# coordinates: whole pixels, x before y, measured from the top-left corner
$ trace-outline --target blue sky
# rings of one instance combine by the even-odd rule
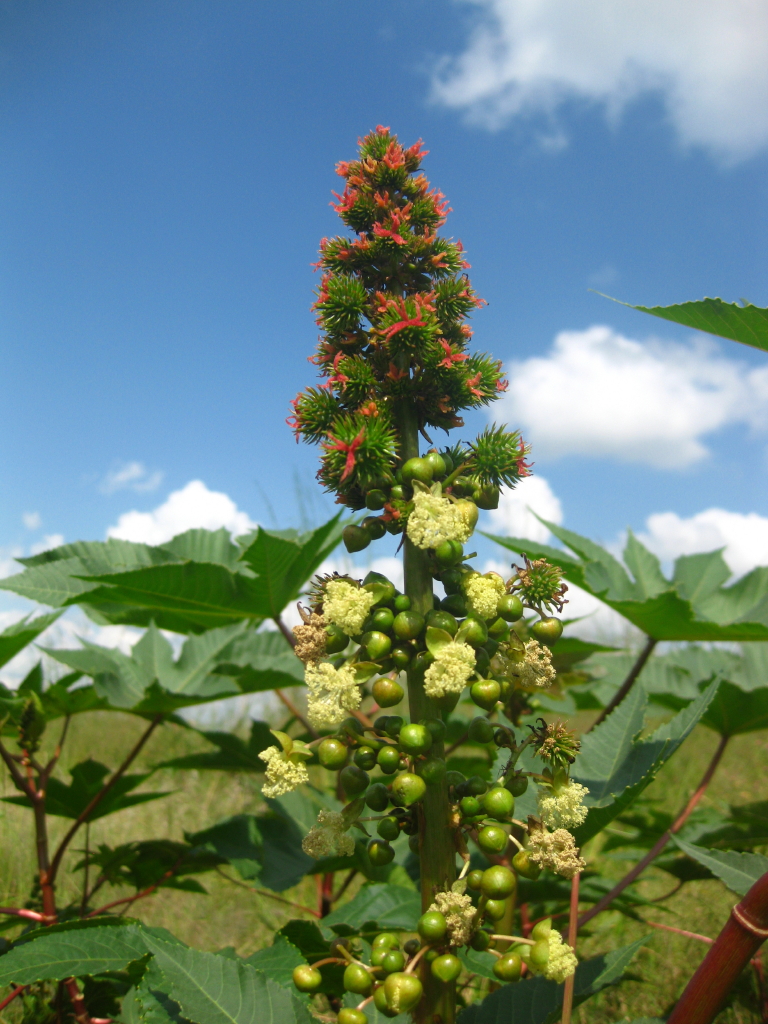
[[[662,304],[714,295],[768,305],[766,244],[768,146],[768,15],[755,4],[645,0],[606,21],[607,0],[574,7],[568,0],[390,0],[389,4],[162,0],[104,3],[7,0],[0,9],[0,422],[0,564],[55,537],[100,539],[132,510],[134,535],[150,538],[205,514],[229,524],[299,525],[333,510],[314,482],[315,450],[296,446],[284,421],[290,399],[312,379],[314,261],[319,238],[339,230],[329,203],[336,160],[353,157],[357,137],[382,122],[408,143],[425,139],[427,175],[455,210],[445,228],[468,249],[473,284],[490,305],[475,316],[475,343],[511,364],[512,395],[498,415],[529,435],[541,484],[526,500],[579,531],[612,543],[631,525],[667,559],[679,551],[728,544],[734,571],[768,560],[766,472],[768,364],[761,352],[714,342],[608,302],[590,287],[635,303]],[[526,506],[519,501],[495,519],[498,529],[522,529]],[[467,423],[466,437],[484,424],[479,414]],[[208,491],[183,490],[198,479]]]

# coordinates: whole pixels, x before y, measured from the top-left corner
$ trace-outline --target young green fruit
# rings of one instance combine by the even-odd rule
[[[377,782],[368,787],[365,797],[365,802],[370,809],[376,812],[380,812],[385,810],[389,803],[389,792],[387,788],[383,783]]]
[[[528,787],[529,781],[527,776],[521,773],[517,773],[509,779],[505,786],[515,797],[522,796],[526,791]]]
[[[355,765],[348,765],[341,770],[339,778],[344,792],[349,796],[357,796],[366,790],[369,784],[370,779],[367,773]]]
[[[373,986],[373,977],[363,966],[356,964],[349,964],[346,968],[343,975],[343,986],[346,991],[365,996],[369,994]]]
[[[419,940],[414,938],[406,941],[403,946],[403,950],[409,957],[415,955],[421,947],[421,944]]]
[[[497,607],[498,613],[505,621],[510,622],[518,621],[523,616],[524,608],[521,600],[517,595],[509,594],[505,594],[500,599]]]
[[[454,566],[462,560],[463,556],[463,547],[458,541],[452,540],[447,540],[440,543],[434,550],[435,558],[439,566],[446,569]]]
[[[404,722],[403,717],[396,715],[387,716],[387,723],[385,729],[386,735],[393,739],[397,739]]]
[[[381,961],[380,965],[387,974],[402,971],[405,965],[405,955],[399,950],[388,950],[385,954]]]
[[[455,617],[448,612],[441,610],[433,609],[427,613],[426,620],[426,624],[435,628],[443,629],[454,637],[458,629],[458,623]]]
[[[367,491],[365,498],[365,503],[367,508],[374,511],[382,509],[386,503],[387,499],[387,495],[383,490],[377,488]]]
[[[347,763],[348,749],[345,744],[333,737],[327,737],[318,745],[318,758],[322,766],[330,770],[338,771]]]
[[[393,795],[399,803],[407,807],[421,800],[426,791],[426,784],[422,778],[410,772],[405,772],[395,777],[392,786]]]
[[[446,762],[441,758],[431,756],[419,764],[418,771],[420,775],[428,785],[437,785],[442,781],[446,774]]]
[[[339,653],[345,650],[349,643],[349,638],[337,625],[330,624],[325,627],[326,635],[326,653],[331,654]]]
[[[436,480],[440,480],[446,475],[447,469],[445,458],[435,450],[428,452],[423,461],[428,463],[432,471],[432,478]]]
[[[390,1008],[388,1004],[383,984],[374,990],[374,1004],[379,1013],[384,1017],[391,1018],[398,1016],[398,1012]]]
[[[453,787],[455,789],[466,782],[465,776],[460,772],[453,770],[447,772],[446,777],[446,782],[449,787]]]
[[[500,496],[500,491],[499,487],[492,485],[486,485],[475,492],[474,499],[479,509],[488,510],[493,510],[498,508]]]
[[[377,762],[383,773],[388,775],[393,774],[398,770],[400,762],[400,752],[395,746],[384,746],[378,753],[377,758]]]
[[[373,949],[383,948],[392,949],[396,949],[400,947],[400,940],[397,934],[390,932],[382,932],[375,936],[372,945]]]
[[[364,1012],[355,1008],[343,1007],[338,1011],[337,1024],[368,1024],[368,1018]]]
[[[512,859],[513,866],[518,874],[527,879],[534,880],[538,879],[541,873],[541,868],[538,864],[531,860],[528,850],[521,850],[516,853]]]
[[[487,783],[479,776],[475,775],[468,778],[465,784],[469,795],[480,796],[485,793],[488,788]]]
[[[426,753],[432,745],[432,736],[430,731],[423,725],[416,723],[412,723],[403,726],[399,735],[399,744],[402,750],[409,754],[415,755],[419,754]]]
[[[474,682],[470,689],[470,697],[475,704],[488,712],[494,709],[501,696],[501,688],[499,682],[493,679],[484,679]]]
[[[491,622],[488,628],[489,634],[489,643],[491,639],[498,643],[508,641],[510,637],[511,633],[509,624],[505,622],[503,618],[499,618]],[[495,647],[493,653],[497,650]],[[489,654],[492,652],[489,649]]]
[[[484,873],[480,868],[470,871],[467,877],[467,884],[469,889],[477,891],[481,889],[481,881]]]
[[[386,841],[376,838],[371,838],[367,845],[367,852],[373,866],[384,866],[390,863],[394,859],[395,853],[394,848]]]
[[[400,833],[400,829],[397,820],[394,816],[388,816],[379,821],[377,827],[377,832],[380,837],[386,841],[391,842],[397,839]]]
[[[488,949],[491,943],[490,935],[487,931],[480,929],[475,932],[470,941],[470,946],[477,951],[484,951]]]
[[[423,992],[422,984],[415,975],[398,972],[388,975],[383,986],[388,1006],[399,1013],[405,1013],[411,1010],[420,1002]]]
[[[480,814],[481,810],[481,804],[479,799],[476,796],[468,795],[462,798],[459,805],[462,815],[466,817],[474,817]]]
[[[530,949],[530,953],[529,960],[532,967],[538,970],[544,970],[548,964],[549,956],[549,943],[547,939],[543,939],[536,942]]]
[[[366,649],[369,657],[375,661],[383,658],[388,655],[392,645],[391,638],[384,633],[376,630],[372,630],[362,635],[360,642],[362,647]]]
[[[304,964],[294,968],[292,975],[293,982],[297,989],[302,992],[313,992],[322,984],[322,977],[320,971],[308,965]]]
[[[508,818],[513,814],[514,808],[514,797],[506,788],[498,786],[494,786],[481,799],[482,806],[486,813],[498,820],[504,820]]]
[[[550,616],[542,618],[531,627],[531,633],[536,640],[549,646],[553,646],[562,635],[563,631],[563,624],[559,619]]]
[[[437,957],[431,964],[430,969],[432,974],[435,978],[444,983],[449,983],[455,981],[461,972],[462,968],[461,961],[453,954],[447,953]]]
[[[494,726],[483,716],[476,716],[470,723],[468,730],[468,738],[473,742],[485,744],[493,742]]]
[[[461,585],[464,573],[460,568],[449,568],[443,570],[440,574],[440,580],[443,584],[446,595],[451,595],[463,592]]]
[[[497,960],[493,967],[493,971],[496,977],[500,980],[507,983],[513,983],[519,981],[522,973],[522,959],[518,953],[510,952],[506,952],[501,958]]]
[[[411,852],[418,855],[420,850],[420,840],[418,834],[413,834],[408,837],[408,845]]]
[[[372,770],[376,764],[376,752],[369,746],[366,745],[359,747],[355,752],[353,760],[356,766],[366,771]]]
[[[491,854],[501,854],[505,852],[508,844],[508,835],[500,826],[488,825],[481,829],[478,834],[477,839],[478,845],[483,852]]]
[[[466,598],[463,593],[458,592],[446,594],[448,595],[440,601],[440,608],[458,618],[462,618],[467,615],[468,608]]]
[[[412,657],[412,652],[408,647],[402,646],[397,646],[391,650],[391,656],[394,667],[401,671],[407,669]]]
[[[484,911],[486,918],[495,922],[502,919],[507,909],[505,900],[490,899],[486,902]]]
[[[371,542],[371,535],[365,528],[355,525],[349,525],[342,531],[342,538],[346,548],[349,553],[353,553],[365,549]]]
[[[385,522],[382,518],[373,516],[366,516],[361,523],[362,528],[366,530],[373,541],[382,538],[386,533],[386,527]]]
[[[401,474],[403,483],[410,483],[414,480],[427,484],[431,483],[433,478],[433,466],[427,458],[415,457],[406,461],[401,468]]]
[[[399,640],[410,640],[415,639],[423,632],[425,625],[425,617],[414,611],[404,611],[398,613],[395,617],[393,623],[393,632]]]
[[[386,633],[391,631],[395,615],[392,609],[387,607],[377,607],[367,620],[364,628],[380,631]]]
[[[392,707],[400,703],[404,697],[404,689],[398,682],[387,677],[381,677],[372,685],[372,694],[378,705],[383,708]]]
[[[409,611],[411,607],[411,601],[410,597],[404,594],[399,594],[395,597],[394,604],[394,608],[396,612]]]
[[[467,526],[473,531],[477,523],[479,514],[477,506],[473,501],[466,499],[461,499],[456,503]]]
[[[515,874],[508,868],[502,865],[495,865],[483,871],[480,886],[482,893],[493,900],[503,900],[515,893],[516,885]]]
[[[469,614],[462,625],[460,638],[475,648],[480,648],[488,641],[488,631],[486,623],[483,620]]]
[[[417,930],[422,939],[425,943],[432,944],[442,941],[447,932],[447,922],[445,917],[440,911],[426,911],[419,919],[417,923]]]
[[[432,735],[433,743],[439,743],[443,741],[446,734],[447,728],[444,722],[440,719],[421,719],[420,724],[425,725]]]
[[[535,941],[544,940],[548,938],[552,930],[552,918],[546,918],[546,919],[539,921],[532,929],[530,937]]]

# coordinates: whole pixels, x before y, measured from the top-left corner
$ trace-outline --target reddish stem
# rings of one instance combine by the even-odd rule
[[[644,923],[652,927],[662,929],[666,931],[686,937],[702,941],[708,944],[713,944],[715,940],[707,936],[701,934],[678,928],[661,923],[646,921]]]
[[[41,923],[47,922],[48,918],[45,914],[41,914],[32,910],[0,907],[0,914],[12,916],[17,916],[29,920]]]
[[[74,977],[69,977],[64,983],[70,998],[74,1012],[75,1020],[80,1024],[91,1024],[91,1020],[88,1014],[85,1002]]]
[[[616,886],[579,919],[579,927],[581,927],[609,906],[611,902],[641,874],[666,846],[674,834],[680,830],[703,796],[718,766],[728,742],[729,736],[722,736],[715,752],[704,774],[698,787],[669,830],[663,834],[650,850],[631,871],[626,874]]]
[[[649,636],[644,646],[621,686],[612,699],[589,728],[588,732],[603,722],[606,717],[615,709],[628,694],[653,651],[658,641]]]
[[[580,874],[578,871],[572,878],[570,901],[568,936],[567,941],[574,950],[577,942],[578,926],[579,885]],[[564,984],[563,1007],[561,1019],[562,1024],[571,1024],[573,1003],[575,973],[567,977]]]
[[[27,986],[16,986],[11,993],[0,1002],[0,1012],[4,1009],[18,996],[24,992]]]
[[[729,919],[690,981],[666,1024],[711,1024],[739,976],[768,936],[768,872],[751,887],[744,898],[733,909]]]

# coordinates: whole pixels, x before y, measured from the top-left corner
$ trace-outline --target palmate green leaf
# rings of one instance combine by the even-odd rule
[[[249,880],[258,877],[263,863],[263,843],[256,816],[247,814],[238,814],[197,833],[184,833],[188,843],[208,850],[223,858],[233,866],[243,878]]]
[[[171,759],[157,764],[155,768],[172,768],[188,770],[212,770],[265,772],[265,763],[259,759],[259,753],[276,742],[266,722],[252,721],[249,739],[247,741],[230,732],[196,730],[203,737],[218,748],[216,751],[202,752]]]
[[[739,342],[768,352],[768,310],[749,303],[742,305],[725,302],[719,298],[709,298],[666,306],[647,307],[622,302],[609,296],[603,296],[623,305],[687,327]]]
[[[673,836],[676,845],[688,856],[708,869],[738,895],[744,896],[755,882],[768,872],[768,857],[755,853],[743,853],[731,851],[713,851],[684,841],[677,836]]]
[[[114,918],[75,922],[37,930],[27,935],[0,959],[0,988],[14,983],[24,985],[49,979],[58,980],[73,976],[78,977],[125,970],[129,964],[147,955],[147,945],[139,926]]]
[[[71,781],[69,785],[56,778],[49,779],[46,790],[46,813],[75,820],[85,810],[92,799],[102,788],[107,777],[111,772],[108,767],[92,759],[87,759],[71,768]],[[120,810],[166,796],[168,792],[131,793],[150,776],[149,772],[135,775],[123,775],[87,818],[90,822]],[[25,795],[2,797],[3,802],[24,806],[33,806]]]
[[[768,687],[747,692],[727,681],[723,681],[714,700],[701,720],[702,724],[724,736],[732,736],[756,731],[768,728]]]
[[[637,734],[646,697],[641,687],[636,686],[606,720],[584,737],[581,751],[571,772],[572,777],[591,791],[584,802],[590,808],[586,822],[575,831],[577,843],[581,846],[600,831],[631,804],[650,783],[660,768],[679,747],[705,713],[717,691],[720,681],[716,680],[700,695],[670,721],[659,726],[651,736],[640,739]]]
[[[134,888],[138,892],[152,886],[182,889],[205,894],[205,888],[188,876],[208,872],[225,863],[225,859],[200,846],[195,846],[167,839],[124,843],[114,847],[100,843],[96,850],[91,850],[87,862],[91,869],[97,869],[108,885]],[[79,871],[85,869],[86,861],[84,856],[74,869]]]
[[[49,614],[36,617],[27,616],[0,632],[0,666],[4,665],[55,622],[62,612],[54,612]]]
[[[421,913],[420,894],[414,889],[383,883],[368,883],[363,885],[351,901],[338,908],[319,922],[322,932],[330,937],[334,934],[350,934],[358,932],[362,927],[370,922],[376,922],[380,930],[386,929],[415,931],[417,921]]]
[[[162,991],[178,1004],[183,1017],[198,1024],[268,1024],[311,1024],[312,1019],[306,1007],[294,994],[244,961],[188,948],[162,939],[145,931],[144,936],[153,957],[148,972],[148,983],[154,991]]]
[[[284,688],[304,684],[304,667],[279,631],[265,629],[259,632],[249,629],[234,640],[223,656],[223,661],[215,668],[218,674],[235,679],[242,693],[253,693],[278,688]]]
[[[297,947],[284,936],[278,933],[275,937],[272,945],[258,951],[243,960],[243,961],[263,973],[282,987],[296,993],[292,980],[292,973],[294,968],[307,963],[305,958]]]
[[[459,1015],[458,1024],[552,1024],[559,1019],[562,1009],[564,987],[537,975],[532,979],[513,984],[503,985],[481,1002],[468,1007]],[[632,944],[604,955],[583,962],[577,967],[574,984],[574,1005],[579,1005],[603,989],[618,982],[641,947],[648,942],[650,936],[645,936]]]
[[[556,537],[569,547],[577,556],[525,539],[484,534],[506,549],[535,558],[545,557],[560,566],[567,581],[582,588],[622,615],[648,636],[658,640],[681,641],[768,641],[768,568],[757,568],[728,588],[714,582],[722,573],[722,551],[678,559],[672,580],[665,580],[655,557],[630,533],[623,557],[636,576],[633,580],[619,561],[603,548],[586,538],[538,517]]]

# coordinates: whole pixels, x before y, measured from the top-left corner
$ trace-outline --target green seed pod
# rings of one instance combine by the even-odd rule
[[[561,621],[553,616],[542,618],[532,626],[530,631],[534,638],[540,642],[552,647],[562,635],[563,629],[563,625]]]
[[[443,585],[446,595],[451,595],[459,593],[463,593],[462,584],[464,573],[461,568],[448,568],[441,571],[439,578]]]
[[[528,788],[529,780],[527,776],[521,773],[515,773],[507,782],[505,786],[515,797],[522,796]]]
[[[391,932],[382,932],[375,936],[372,945],[373,949],[383,948],[392,949],[398,949],[400,946],[400,940],[398,934]]]
[[[505,594],[500,599],[498,605],[498,613],[506,622],[515,622],[522,618],[524,611],[523,605],[521,600],[517,595],[509,594]]]
[[[313,992],[322,984],[322,977],[320,971],[306,964],[301,964],[294,968],[292,975],[292,979],[295,986],[300,992]]]
[[[421,947],[421,942],[417,939],[410,939],[405,942],[403,946],[404,952],[410,957],[415,955]]]
[[[462,798],[459,805],[462,813],[465,817],[474,817],[480,814],[482,808],[480,801],[476,796],[468,795]]]
[[[386,526],[385,522],[382,518],[373,516],[367,516],[362,520],[361,527],[367,531],[372,540],[377,540],[382,538],[386,533]]]
[[[488,629],[486,624],[482,619],[470,614],[465,620],[461,628],[461,637],[465,642],[478,649],[482,647],[488,640]]]
[[[441,758],[431,756],[424,761],[418,764],[418,772],[428,785],[437,785],[442,781],[446,774],[446,762]]]
[[[383,773],[388,775],[393,774],[398,770],[400,763],[400,752],[395,746],[384,746],[378,753],[377,758],[377,762]]]
[[[483,871],[480,887],[484,895],[494,900],[504,900],[513,894],[516,889],[516,879],[514,873],[508,868],[502,865],[495,865]]]
[[[464,775],[457,771],[451,770],[446,773],[446,782],[449,787],[453,787],[455,789],[465,783],[466,779]]]
[[[486,903],[484,913],[486,918],[495,922],[501,920],[506,912],[507,905],[505,900],[489,899]]]
[[[491,943],[490,934],[483,929],[480,929],[475,932],[470,941],[470,946],[477,951],[484,951],[488,949]]]
[[[362,794],[367,788],[370,781],[368,774],[364,771],[355,765],[348,765],[341,770],[339,778],[343,789],[346,795],[353,797]]]
[[[343,986],[346,991],[361,995],[366,996],[370,993],[373,986],[373,978],[369,971],[362,966],[357,964],[349,964],[346,968],[343,975]]]
[[[535,880],[540,876],[542,868],[538,864],[531,860],[529,851],[525,850],[521,850],[516,853],[512,859],[512,864],[517,873],[526,879]]]
[[[366,771],[370,771],[375,767],[376,761],[376,752],[370,746],[364,745],[357,748],[353,759],[356,766]]]
[[[484,872],[480,869],[473,869],[467,876],[467,884],[468,888],[474,891],[480,890],[482,877]]]
[[[532,967],[538,970],[544,970],[548,964],[549,956],[549,943],[547,939],[543,939],[536,942],[530,949],[529,961]]]
[[[412,496],[412,487],[401,484],[394,484],[390,490],[390,501],[409,501]]]
[[[376,838],[371,838],[367,845],[367,852],[373,866],[383,866],[389,864],[394,858],[395,852],[392,846],[386,841]]]
[[[488,510],[493,510],[498,508],[500,496],[500,488],[491,484],[479,488],[479,491],[475,492],[474,499],[479,509]]]
[[[399,950],[388,950],[382,959],[380,965],[387,974],[402,971],[405,965],[405,955]]]
[[[447,631],[451,636],[455,636],[458,629],[458,623],[455,617],[446,611],[434,609],[427,613],[426,620],[426,625]]]
[[[412,652],[408,647],[402,646],[397,646],[392,649],[391,653],[391,657],[394,667],[401,671],[406,670],[411,661],[412,656]]]
[[[387,499],[387,495],[382,489],[374,488],[366,493],[365,503],[367,508],[374,511],[382,509],[386,503]]]
[[[439,743],[443,741],[447,732],[445,723],[440,719],[422,719],[419,723],[425,726],[430,732],[434,743]]]
[[[531,932],[530,938],[535,941],[544,940],[548,938],[552,930],[552,918],[547,918],[536,923]]]
[[[378,607],[372,613],[364,625],[364,629],[376,630],[387,634],[391,631],[395,615],[392,609],[388,607]]]
[[[403,726],[399,735],[399,745],[403,751],[409,754],[414,755],[426,753],[432,745],[432,734],[425,726],[417,723],[412,723]]]
[[[494,679],[483,679],[473,683],[470,689],[470,697],[475,704],[488,712],[494,709],[501,696],[501,688],[499,683]]]
[[[432,471],[432,478],[439,481],[445,477],[447,470],[445,458],[441,454],[435,451],[428,452],[423,461],[428,463]]]
[[[508,835],[501,827],[492,825],[487,825],[479,831],[477,839],[478,845],[483,852],[491,854],[503,854],[506,850],[508,843]]]
[[[420,850],[420,841],[418,833],[408,836],[408,845],[411,852],[418,855]]]
[[[342,531],[342,538],[346,548],[349,553],[353,553],[365,549],[371,542],[371,536],[369,532],[361,526],[353,525],[349,525]]]
[[[394,601],[394,608],[396,612],[410,611],[411,607],[411,601],[410,597],[404,594],[397,594]]]
[[[360,641],[361,646],[365,648],[370,658],[375,661],[386,657],[391,649],[392,643],[391,638],[384,633],[374,630],[363,634]]]
[[[418,651],[413,659],[412,664],[413,670],[421,675],[425,673],[427,669],[435,660],[434,655],[428,650]],[[436,703],[439,705],[441,701],[437,700]]]
[[[493,967],[493,971],[496,977],[500,980],[507,983],[513,983],[519,981],[522,973],[522,959],[518,953],[510,952],[506,952],[501,958],[497,960]]]
[[[374,721],[373,726],[376,733],[382,735],[386,733],[386,726],[390,716],[386,715],[380,715]]]
[[[468,609],[466,598],[462,592],[448,593],[446,597],[441,600],[440,605],[441,610],[448,612],[457,618],[462,618],[466,616]]]
[[[505,622],[503,618],[499,618],[491,622],[488,628],[489,634],[489,644],[492,639],[496,645],[501,642],[505,642],[509,639],[511,632],[509,624]],[[492,656],[495,653],[497,648],[495,646],[493,652],[489,651]]]
[[[390,1008],[387,1002],[384,986],[382,984],[374,990],[374,1004],[379,1014],[385,1017],[390,1018],[398,1016],[398,1012]]]
[[[488,788],[487,784],[480,776],[474,775],[469,778],[466,783],[467,791],[467,795],[480,796],[485,793]]]
[[[396,681],[386,677],[381,677],[372,685],[372,694],[374,699],[380,707],[392,707],[400,703],[404,697],[404,688]]]
[[[387,736],[393,739],[397,739],[404,722],[403,717],[396,715],[387,716],[387,723],[385,731]]]
[[[449,983],[456,980],[460,974],[462,969],[462,963],[454,954],[446,953],[436,958],[430,966],[431,973],[435,978],[444,983]]]
[[[426,785],[423,779],[413,773],[405,772],[395,777],[392,784],[392,792],[397,801],[404,806],[408,807],[422,799],[426,791]]]
[[[405,641],[415,639],[422,633],[425,627],[425,617],[415,611],[405,611],[399,613],[395,616],[392,629],[397,639]]]
[[[514,797],[506,788],[498,786],[493,786],[482,798],[482,806],[487,814],[499,820],[505,820],[512,816],[514,809]]]
[[[468,739],[474,742],[485,744],[493,742],[494,726],[483,716],[476,716],[470,723],[468,730]]]
[[[450,540],[446,540],[439,544],[434,550],[435,558],[441,570],[451,568],[461,561],[463,557],[463,548],[461,544],[456,541]]]
[[[377,832],[380,837],[386,841],[391,842],[395,841],[399,837],[400,829],[397,820],[394,816],[388,816],[379,821],[377,825]]]
[[[410,483],[414,480],[427,484],[431,483],[433,478],[433,468],[429,460],[425,458],[415,457],[406,461],[401,468],[401,474],[403,483]]]
[[[417,930],[423,941],[429,944],[434,944],[442,941],[447,932],[447,922],[445,917],[440,911],[426,911],[419,919],[417,923]]]
[[[415,1007],[420,1002],[423,992],[423,988],[420,981],[414,974],[398,973],[388,975],[383,986],[388,1006],[399,1013],[406,1013]]]
[[[326,653],[331,654],[339,653],[345,650],[349,644],[349,638],[337,625],[330,624],[325,627],[325,631],[327,635],[326,642]]]
[[[348,755],[348,749],[344,743],[333,737],[327,737],[321,741],[318,747],[318,758],[322,766],[333,771],[337,771],[344,767],[347,761]]]
[[[364,1012],[355,1008],[343,1007],[338,1011],[337,1020],[337,1024],[368,1024],[368,1018]]]
[[[389,791],[384,783],[376,782],[369,786],[366,792],[365,801],[368,807],[375,812],[381,812],[385,810],[389,803]]]

